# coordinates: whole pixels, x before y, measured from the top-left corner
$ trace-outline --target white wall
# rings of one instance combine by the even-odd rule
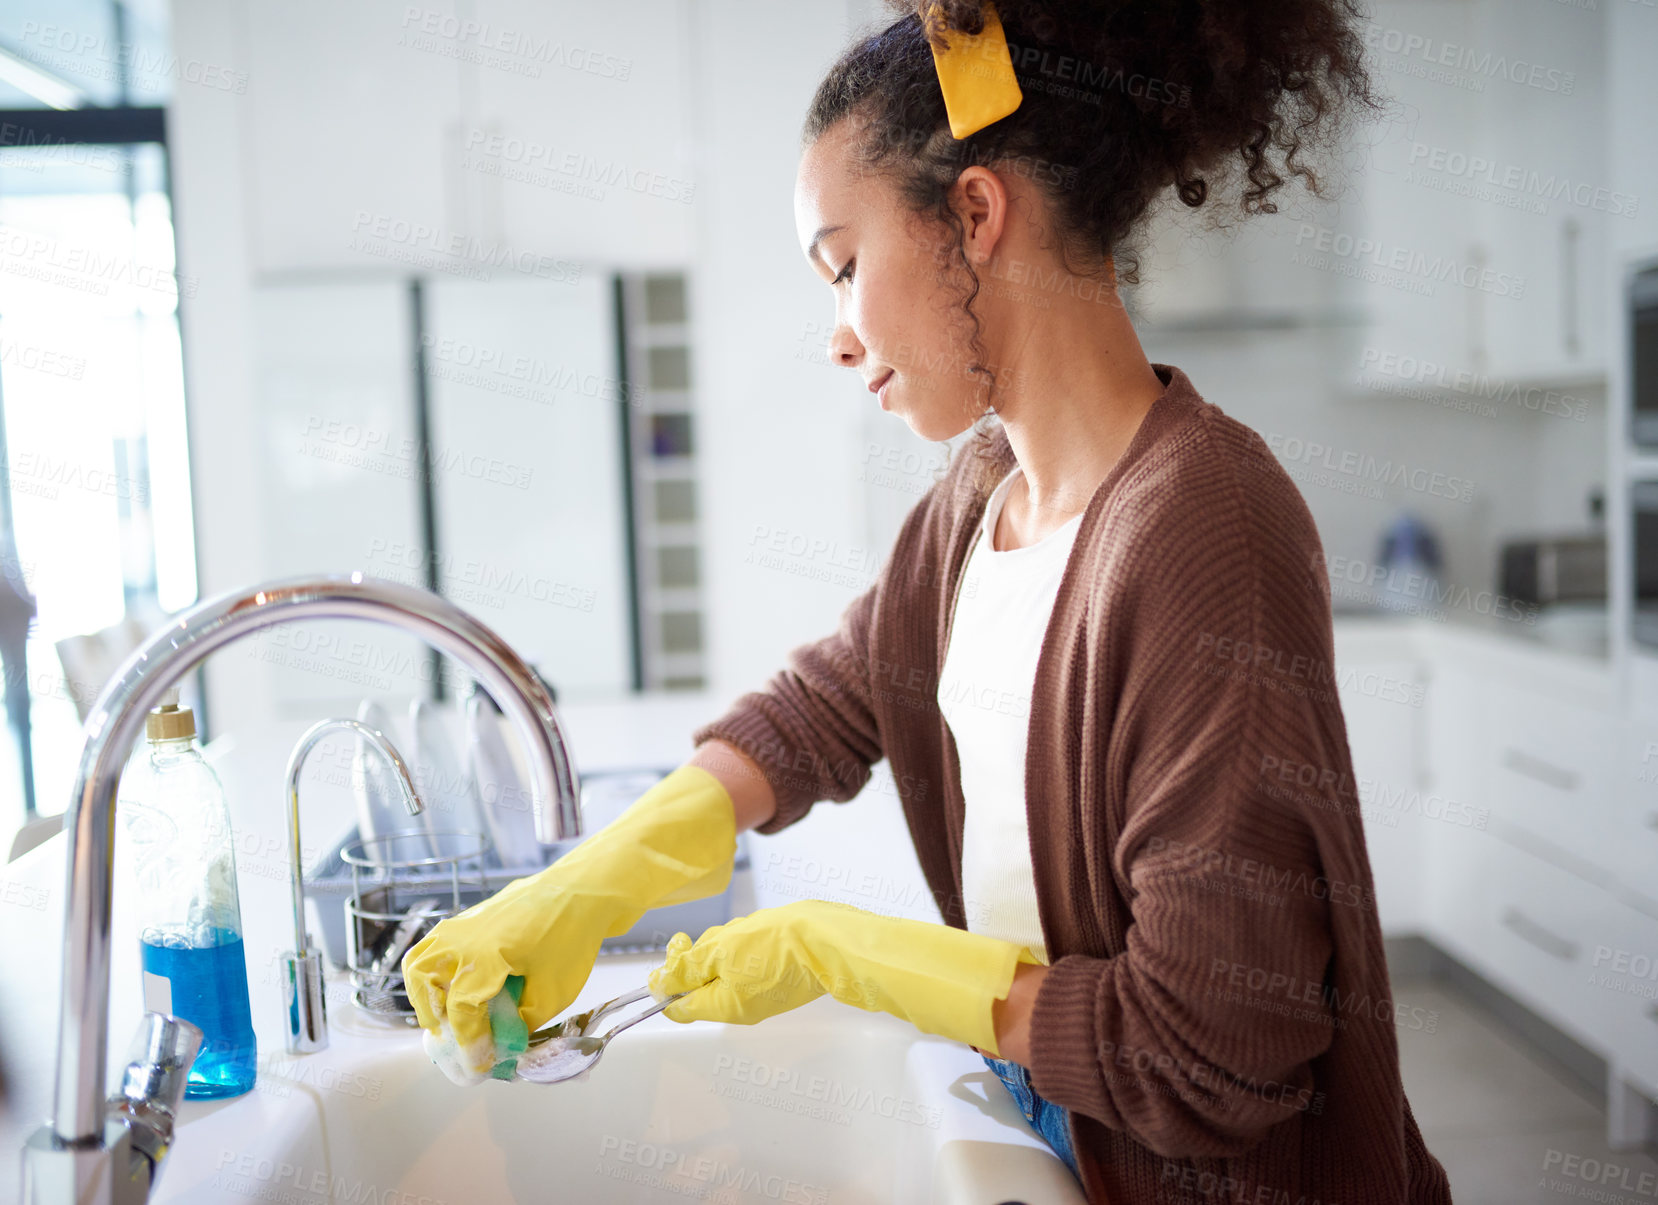
[[[777,669],[790,646],[826,635],[879,566],[864,523],[864,495],[857,478],[857,459],[871,400],[854,373],[828,368],[822,355],[834,309],[829,291],[804,262],[794,227],[792,200],[800,125],[815,86],[848,37],[846,14],[834,6],[719,3],[702,6],[693,80],[702,191],[694,301],[703,446],[704,556],[712,686],[723,694],[752,689]],[[787,559],[791,572],[749,563],[750,553],[774,533],[798,536],[821,551]],[[832,572],[840,583],[812,580],[813,571]]]
[[[253,375],[256,352],[251,314],[251,269],[244,164],[251,151],[243,136],[249,100],[229,91],[183,88],[168,112],[179,270],[197,277],[197,296],[181,308],[200,593],[206,598],[269,577],[270,567],[260,536],[267,500],[262,498]],[[181,59],[234,67],[249,61],[239,8],[206,0],[180,0],[174,7],[174,53]],[[230,731],[268,719],[269,677],[249,658],[210,660],[207,672],[211,719],[217,731]]]
[[[874,578],[903,519],[949,448],[920,441],[823,357],[832,298],[801,260],[791,212],[799,126],[816,81],[856,31],[891,16],[876,0],[799,7],[730,0],[661,0],[648,12],[491,2],[472,6],[470,16],[607,55],[592,72],[544,63],[539,77],[435,54],[402,3],[277,5],[267,0],[177,0],[173,24],[177,52],[248,71],[245,96],[183,87],[172,109],[181,269],[200,277],[199,297],[184,313],[203,594],[292,570],[293,533],[270,535],[286,512],[259,463],[259,404],[252,366],[267,354],[249,297],[256,284],[344,271],[371,282],[403,279],[397,238],[361,243],[361,213],[499,240],[600,273],[618,265],[688,267],[693,299],[693,370],[698,399],[707,640],[713,695],[726,698],[761,684],[792,646],[830,633],[844,607]],[[1405,494],[1363,499],[1313,482],[1302,486],[1331,554],[1372,558],[1383,527],[1403,505],[1416,506],[1442,533],[1452,581],[1489,586],[1501,538],[1584,526],[1586,489],[1604,479],[1605,406],[1595,393],[1583,424],[1520,410],[1477,419],[1401,397],[1337,397],[1331,387],[1329,334],[1144,335],[1148,355],[1181,365],[1208,399],[1259,430],[1459,473],[1478,484],[1471,506]],[[496,133],[590,157],[608,154],[694,188],[691,204],[612,186],[601,201],[561,189],[557,171],[523,182],[484,172],[460,153]],[[1651,158],[1616,149],[1651,144],[1650,113],[1611,103],[1612,187],[1658,197]],[[272,686],[255,664],[212,667],[214,718],[224,728],[268,718]],[[812,549],[777,568],[755,565],[750,553],[775,532]],[[1608,43],[1614,59],[1651,43],[1635,31]],[[1177,292],[1202,278],[1201,262],[1161,283]],[[432,272],[466,268],[466,256],[434,255]],[[1616,22],[1639,21],[1646,12],[1618,6]]]

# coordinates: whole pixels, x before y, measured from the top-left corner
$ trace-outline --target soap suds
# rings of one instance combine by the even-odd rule
[[[430,991],[431,1010],[439,1019],[439,1034],[422,1029],[422,1043],[427,1055],[452,1082],[460,1086],[472,1086],[491,1078],[510,1080],[527,1047],[528,1029],[519,1015],[511,993],[505,989],[490,1001],[491,1034],[462,1049],[458,1044],[446,1013],[446,995],[443,989],[432,984]]]
[[[591,1074],[587,1069],[594,1060],[594,1053],[581,1049],[579,1037],[551,1039],[517,1058],[517,1078],[536,1083],[553,1083],[569,1078],[584,1080]]]
[[[429,1030],[422,1030],[423,1046],[428,1056],[453,1083],[463,1086],[475,1085],[490,1077],[493,1051],[488,1040],[475,1043],[462,1052],[446,1017],[439,1020],[441,1034],[435,1035]],[[480,1062],[486,1064],[483,1070],[474,1070]]]

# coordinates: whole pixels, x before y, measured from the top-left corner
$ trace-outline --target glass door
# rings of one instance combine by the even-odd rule
[[[176,268],[165,148],[158,143],[100,144],[49,141],[0,149],[0,455],[0,659],[4,664],[10,740],[0,740],[0,834],[8,834],[22,820],[63,811],[71,791],[82,718],[112,669],[165,614],[193,603],[197,591],[179,319],[180,300],[194,294],[191,278]]]

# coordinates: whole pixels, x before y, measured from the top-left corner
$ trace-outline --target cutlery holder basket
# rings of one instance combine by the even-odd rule
[[[485,896],[484,840],[476,834],[443,834],[445,845],[459,851],[448,855],[431,855],[427,830],[404,830],[373,838],[346,841],[339,849],[340,860],[349,868],[351,891],[343,906],[344,963],[350,978],[353,1003],[376,1015],[401,1017],[413,1023],[415,1014],[404,990],[400,967],[402,955],[443,918],[458,913]],[[334,957],[325,936],[325,948]]]

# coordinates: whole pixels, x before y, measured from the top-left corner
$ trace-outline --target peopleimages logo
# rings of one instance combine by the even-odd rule
[[[68,74],[79,79],[94,79],[140,86],[141,90],[152,91],[164,79],[242,95],[247,91],[248,73],[193,58],[181,59],[168,51],[125,41],[112,41],[101,33],[91,33],[67,27],[24,20],[21,35],[35,65]]]
[[[469,155],[480,155],[512,167],[567,176],[574,180],[610,187],[616,186],[671,201],[690,203],[694,194],[694,183],[661,172],[609,158],[599,158],[576,150],[561,150],[553,145],[473,128],[467,135],[465,148]]]
[[[574,284],[580,279],[582,265],[501,242],[362,210],[355,212],[349,249],[433,267],[440,266],[433,256],[462,259],[474,268],[475,279],[488,279],[487,274],[477,277],[476,272],[491,268],[505,268],[528,276]]]
[[[1578,1195],[1606,1201],[1628,1200],[1610,1195],[1609,1189],[1613,1188],[1647,1198],[1658,1196],[1658,1175],[1625,1164],[1569,1153],[1550,1147],[1544,1155],[1543,1172],[1557,1172],[1578,1184],[1565,1184],[1557,1190],[1566,1195]],[[1594,1189],[1586,1191],[1582,1185],[1593,1185]]]
[[[144,263],[117,252],[106,252],[97,248],[65,243],[37,231],[0,225],[0,271],[77,291],[107,297],[112,287],[129,287],[157,292],[165,296],[195,298],[199,283],[193,275],[178,275],[171,266]]]
[[[1447,67],[1490,79],[1500,78],[1521,85],[1570,96],[1574,89],[1576,73],[1486,51],[1477,51],[1472,48],[1395,28],[1386,27],[1373,21],[1366,23],[1363,39],[1367,48],[1411,59],[1415,58],[1435,67]]]
[[[1479,155],[1417,141],[1412,142],[1408,160],[1409,167],[1418,172],[1426,170],[1543,200],[1564,200],[1579,207],[1620,217],[1634,217],[1638,203],[1635,196],[1573,178],[1564,172],[1544,172],[1514,164],[1505,164]]]
[[[629,81],[635,61],[528,31],[513,29],[430,9],[408,6],[404,12],[398,44],[488,66],[505,66],[515,60],[517,73],[539,79],[541,65],[551,65],[624,82]]]
[[[1446,400],[1438,390],[1464,396],[1471,404],[1459,407],[1490,417],[1498,412],[1485,402],[1500,402],[1536,412],[1583,422],[1587,416],[1587,402],[1583,398],[1525,382],[1490,376],[1465,369],[1452,370],[1448,365],[1427,359],[1366,346],[1360,356],[1361,373],[1370,372],[1395,379],[1396,384],[1361,375],[1360,381],[1374,390],[1392,392],[1445,406]]]
[[[765,1173],[702,1153],[693,1153],[641,1140],[605,1134],[601,1139],[595,1173],[602,1177],[630,1182],[670,1194],[725,1201],[739,1194],[750,1199],[759,1196],[788,1205],[826,1205],[830,1197],[828,1188],[775,1173]]]
[[[1333,262],[1398,273],[1415,278],[1422,284],[1449,282],[1498,296],[1522,297],[1525,286],[1524,277],[1459,261],[1455,256],[1424,252],[1401,246],[1389,246],[1383,241],[1351,234],[1313,223],[1300,223],[1295,240],[1295,262],[1306,262],[1314,266],[1327,266],[1306,256],[1303,247],[1309,243],[1313,252],[1334,257]]]
[[[1475,484],[1468,479],[1399,462],[1352,450],[1339,450],[1315,441],[1269,432],[1265,438],[1268,445],[1281,460],[1295,464],[1305,464],[1362,480],[1394,486],[1403,486],[1416,492],[1465,503],[1472,502]]]

